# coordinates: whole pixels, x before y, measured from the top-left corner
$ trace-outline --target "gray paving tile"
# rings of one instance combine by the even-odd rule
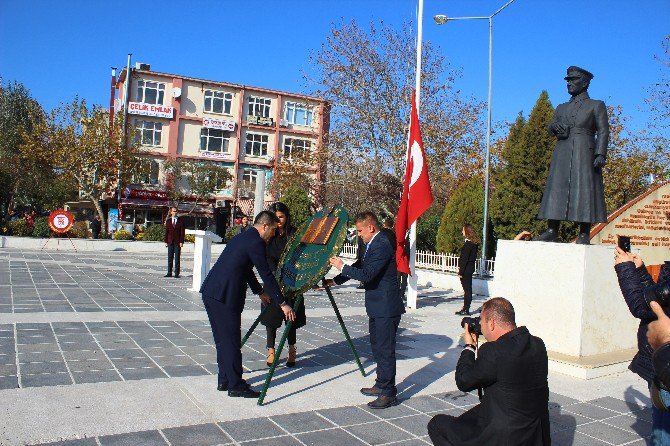
[[[594,420],[600,420],[613,417],[619,415],[619,413],[614,411],[597,406],[589,403],[583,402],[571,405],[563,409],[563,413],[569,413],[581,415]]]
[[[351,433],[365,442],[372,445],[379,445],[396,441],[408,439],[412,438],[412,434],[405,432],[389,423],[384,421],[378,421],[372,423],[349,426],[344,428],[346,431]]]
[[[644,421],[651,423],[652,421],[652,409],[650,408],[644,408],[643,410],[630,414],[628,414],[628,416]]]
[[[167,375],[157,368],[141,368],[137,369],[120,369],[119,371],[125,380],[139,380],[146,379],[163,378],[167,378]]]
[[[172,377],[197,376],[209,375],[209,372],[205,369],[199,366],[195,365],[187,365],[185,366],[163,366],[163,370],[167,373]]]
[[[647,437],[651,435],[651,423],[640,419],[635,418],[629,415],[622,415],[608,419],[603,422],[609,425],[614,426],[627,431],[635,433],[641,437]]]
[[[596,405],[604,408],[622,413],[626,413],[635,412],[642,410],[645,406],[636,402],[631,402],[618,399],[608,396],[592,400],[587,401],[588,403]]]
[[[635,433],[623,430],[601,422],[594,422],[577,427],[577,431],[587,435],[612,444],[623,444],[638,439],[640,436]]]
[[[64,361],[63,363],[62,359],[60,362],[44,362],[20,363],[21,374],[30,374],[53,373],[67,373],[67,368]]]
[[[479,400],[476,394],[465,393],[458,391],[454,391],[443,394],[438,394],[434,396],[455,406],[460,407],[466,407],[474,405],[479,404]]]
[[[162,429],[163,433],[169,442],[174,445],[210,446],[224,444],[229,444],[233,442],[231,438],[226,434],[215,424],[202,424],[196,425]]]
[[[349,446],[364,445],[366,444],[359,440],[344,430],[338,428],[336,429],[332,429],[301,434],[297,434],[296,437],[304,444],[308,446],[340,446],[345,445]]]
[[[92,370],[94,371],[72,372],[72,375],[76,384],[85,383],[110,382],[123,380],[115,370]]]
[[[18,388],[18,380],[17,376],[3,376],[1,377],[0,378],[0,389],[11,389]]]
[[[273,416],[271,417],[277,424],[290,433],[298,433],[330,428],[335,425],[331,422],[326,420],[315,413],[307,412],[302,413],[286,414]]]
[[[236,441],[240,442],[284,435],[287,433],[268,418],[256,418],[254,419],[247,419],[218,423],[223,429],[227,433]]]
[[[248,442],[243,443],[244,446],[269,446],[267,445],[276,446],[302,446],[304,445],[294,438],[290,436],[285,436],[281,437],[276,437],[268,439],[256,440]]]
[[[389,419],[402,417],[404,416],[415,415],[420,413],[419,411],[403,405],[397,405],[384,409],[372,409],[366,405],[358,406],[358,407],[374,415],[383,419]]]
[[[77,439],[61,441],[50,443],[41,443],[34,446],[47,446],[45,445],[52,446],[96,446],[97,444],[95,438],[86,438],[82,439]]]
[[[72,381],[68,373],[54,373],[52,374],[21,375],[21,381],[22,387],[40,387],[44,386],[67,385],[72,384]]]
[[[436,398],[429,395],[423,396],[416,396],[402,401],[402,404],[425,413],[438,412],[443,412],[453,408],[454,406],[443,399]]]
[[[346,426],[363,423],[377,421],[378,417],[358,407],[355,406],[351,407],[344,407],[318,410],[320,414],[339,426]]]
[[[168,444],[165,441],[158,431],[142,431],[132,433],[103,436],[97,438],[102,446],[135,446],[139,445],[146,446],[163,446]]]
[[[428,423],[432,417],[429,415],[420,414],[422,415],[415,415],[407,417],[394,419],[388,422],[394,425],[417,436],[424,436],[428,435],[427,427]]]

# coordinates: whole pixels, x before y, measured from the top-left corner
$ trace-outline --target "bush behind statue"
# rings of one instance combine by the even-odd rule
[[[164,241],[165,233],[165,226],[161,224],[152,224],[146,228],[143,234],[142,241]]]
[[[48,225],[48,217],[44,216],[45,217],[40,217],[36,218],[33,228],[32,237],[47,238],[51,235],[51,231]]]
[[[7,226],[10,234],[14,236],[27,236],[31,235],[33,229],[24,218],[20,218],[22,219],[17,219],[9,222]]]
[[[131,233],[125,230],[121,229],[116,231],[113,235],[113,239],[116,240],[133,240],[133,237]]]

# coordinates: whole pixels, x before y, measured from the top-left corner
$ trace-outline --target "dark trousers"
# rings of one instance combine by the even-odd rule
[[[92,238],[94,239],[98,239],[100,234],[100,231],[92,231]]]
[[[247,388],[247,383],[242,378],[241,327],[241,313],[235,312],[225,306],[222,302],[203,296],[203,300],[210,323],[216,347],[218,368],[219,368],[218,381],[219,384],[227,385],[230,390],[243,390]]]
[[[174,269],[175,275],[180,275],[180,258],[181,248],[179,243],[173,243],[168,245],[168,274],[172,274],[173,268],[173,262],[174,264]]]
[[[469,311],[472,300],[472,283],[473,277],[470,273],[470,275],[464,275],[460,280],[463,288],[464,294],[464,303],[463,308]]]
[[[451,435],[448,434],[450,429],[454,429],[455,425],[457,425],[457,419],[452,416],[441,414],[437,414],[429,422],[427,428],[430,438],[434,446],[453,446],[454,444],[449,440],[450,435],[453,438],[454,434],[452,430]],[[476,418],[473,424],[473,426],[476,426]]]
[[[267,344],[266,343],[267,348],[275,348],[277,328],[270,327],[266,326]],[[287,340],[289,345],[296,345],[296,327],[294,323],[288,333]]]
[[[399,290],[400,296],[403,301],[406,301],[406,297],[405,295],[407,287],[408,281],[408,274],[399,272],[397,273],[399,285]]]
[[[395,384],[396,370],[396,336],[401,316],[394,317],[378,318],[369,318],[369,325],[370,341],[374,359],[377,364],[375,387],[381,390],[383,395],[391,397],[395,397],[397,393],[397,389]]]

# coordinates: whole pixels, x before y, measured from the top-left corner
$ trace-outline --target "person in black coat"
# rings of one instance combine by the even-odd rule
[[[285,301],[278,284],[268,264],[266,256],[266,245],[275,233],[278,222],[277,217],[272,212],[262,211],[257,215],[252,228],[232,238],[205,279],[200,290],[211,326],[216,347],[219,372],[217,390],[228,391],[228,395],[234,397],[256,398],[261,394],[252,389],[242,377],[241,334],[241,315],[245,304],[247,285],[257,294],[264,303],[269,304],[271,300],[280,307],[285,317],[290,320],[295,320],[295,313]],[[254,266],[263,282],[262,288],[253,270]]]
[[[185,225],[183,219],[177,216],[178,209],[174,206],[170,208],[170,214],[166,220],[165,225],[165,232],[164,241],[168,250],[168,270],[165,277],[171,277],[174,263],[175,278],[178,278],[180,274],[180,256],[185,237]]]
[[[279,221],[276,233],[269,243],[266,250],[268,263],[272,271],[276,273],[282,255],[289,241],[295,233],[296,229],[291,223],[290,212],[288,208],[284,203],[276,202],[270,206],[269,211],[272,212],[277,216]],[[267,310],[261,322],[266,328],[268,353],[266,362],[268,366],[272,365],[275,355],[275,346],[277,329],[281,326],[284,319],[283,314],[277,305],[270,304],[271,308]],[[287,366],[291,367],[295,366],[297,353],[296,344],[296,329],[303,327],[306,323],[306,318],[304,302],[297,308],[294,307],[294,298],[287,298],[288,304],[292,306],[296,314],[296,319],[293,323],[287,339],[289,344],[288,353]],[[263,310],[266,305],[262,305]]]
[[[462,228],[462,233],[465,239],[464,245],[462,246],[458,262],[458,273],[464,292],[464,301],[463,308],[455,313],[458,315],[469,315],[472,298],[472,280],[475,268],[479,243],[479,239],[472,225],[467,224]]]
[[[100,235],[101,229],[101,221],[98,215],[96,215],[90,225],[92,233],[92,238],[94,239],[98,239]]]
[[[632,315],[640,320],[637,334],[638,344],[638,351],[629,366],[630,370],[637,374],[647,382],[650,389],[652,400],[663,401],[666,406],[670,406],[670,393],[667,386],[661,385],[654,368],[652,357],[653,349],[647,339],[647,326],[656,319],[656,315],[647,305],[644,295],[644,290],[653,284],[653,280],[640,257],[636,254],[624,251],[620,247],[615,247],[615,269],[622,294]],[[654,404],[652,408],[652,444],[670,444],[670,412],[666,411]],[[670,266],[667,261],[659,276],[659,283],[670,282]],[[665,313],[668,314],[668,308],[664,308]]]
[[[427,425],[429,434],[434,446],[542,446],[551,444],[548,405],[549,390],[548,385],[548,356],[543,340],[531,335],[526,327],[516,327],[513,305],[505,298],[497,297],[489,300],[483,304],[481,314],[481,331],[488,341],[481,346],[476,356],[477,339],[466,323],[463,337],[466,344],[457,363],[455,377],[458,390],[469,392],[479,388],[484,390],[481,403],[457,417],[441,414],[434,416]]]
[[[342,284],[351,279],[362,281],[365,288],[365,305],[369,320],[370,341],[373,355],[377,365],[377,375],[374,386],[360,389],[365,396],[376,396],[376,400],[369,402],[368,406],[374,409],[383,409],[396,404],[397,389],[395,384],[396,366],[396,336],[401,317],[405,310],[398,291],[397,272],[394,247],[392,248],[386,237],[380,234],[380,225],[375,215],[371,212],[363,212],[356,217],[356,226],[358,234],[365,244],[363,255],[351,265],[346,265],[339,257],[331,257],[330,264],[342,272],[333,279],[327,280],[330,286]]]

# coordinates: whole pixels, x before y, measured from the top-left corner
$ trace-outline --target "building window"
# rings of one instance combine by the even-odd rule
[[[313,114],[312,107],[307,105],[293,102],[287,102],[285,106],[284,118],[288,123],[302,126],[312,126]]]
[[[284,142],[283,151],[283,156],[290,159],[293,155],[301,157],[306,155],[311,149],[311,141],[303,139],[289,138],[285,138]]]
[[[220,91],[209,90],[205,90],[204,97],[204,111],[206,112],[222,114],[230,114],[233,98],[233,94]]]
[[[165,83],[162,83],[150,81],[138,80],[137,87],[137,102],[152,104],[163,105],[165,90]]]
[[[248,115],[267,118],[270,117],[270,113],[271,99],[269,99],[258,97],[250,96],[248,103]]]
[[[222,130],[206,128],[202,128],[201,132],[200,151],[207,151],[225,153],[229,153],[229,139],[228,132]]]
[[[258,170],[244,169],[243,171],[243,175],[242,180],[245,184],[250,185],[255,183],[258,177],[259,172]]]
[[[160,146],[161,142],[162,123],[156,122],[138,120],[136,123],[137,134],[136,132],[136,142],[138,142],[142,145],[151,146]]]
[[[132,180],[137,183],[152,185],[157,185],[158,183],[160,167],[159,163],[155,160],[151,159],[144,159],[140,161],[141,165],[141,173],[135,176]]]
[[[246,155],[253,156],[267,156],[268,135],[259,134],[251,133],[246,133],[246,146],[245,151]]]

